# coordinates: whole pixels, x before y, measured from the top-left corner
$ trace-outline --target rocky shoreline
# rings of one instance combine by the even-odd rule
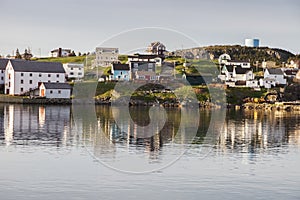
[[[18,97],[14,96],[0,95],[0,103],[28,104],[39,104],[44,105],[42,104],[53,105],[71,105],[75,103],[82,104],[108,105],[111,105],[111,99],[84,99],[80,100],[72,99],[54,99],[38,98]],[[214,104],[210,102],[199,102],[198,104],[199,108],[208,109],[218,109],[226,107],[227,109],[246,110],[266,110],[289,111],[300,111],[300,102],[298,101],[296,102],[286,102],[264,103],[247,103],[240,105],[226,104],[228,105],[224,106],[218,104]],[[141,100],[130,100],[129,106],[146,106],[144,107],[158,106],[174,108],[183,107],[196,106],[196,104],[185,104],[178,102],[148,102]]]

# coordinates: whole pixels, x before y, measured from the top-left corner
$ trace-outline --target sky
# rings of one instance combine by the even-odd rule
[[[12,54],[18,47],[22,53],[29,46],[35,56],[47,56],[52,49],[59,47],[69,48],[76,52],[84,52],[93,51],[96,46],[114,46],[119,47],[121,53],[128,52],[146,46],[154,40],[164,42],[169,50],[199,46],[237,44],[243,45],[246,38],[259,38],[262,46],[266,46],[285,49],[294,53],[300,53],[300,28],[299,24],[300,18],[300,1],[294,0],[251,0],[246,1],[238,0],[212,0],[206,1],[194,0],[92,0],[13,0],[0,0],[0,55]]]

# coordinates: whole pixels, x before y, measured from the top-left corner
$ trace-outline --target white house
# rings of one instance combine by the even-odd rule
[[[5,94],[14,95],[21,95],[25,93],[39,88],[39,83],[45,82],[58,83],[65,83],[65,71],[61,63],[51,62],[41,62],[21,60],[13,59],[15,60],[9,60],[5,70],[5,86],[4,90]]]
[[[246,61],[242,61],[230,60],[226,60],[225,63],[225,65],[230,65],[239,66],[243,68],[251,68],[250,62]]]
[[[137,54],[135,55],[129,55],[128,58],[128,63],[131,62],[137,61],[142,62],[155,62],[156,66],[161,66],[163,61],[163,56],[152,54],[153,55],[143,54]]]
[[[63,67],[66,73],[66,78],[71,79],[82,79],[84,76],[84,66],[83,64],[73,63],[65,63],[67,64],[63,64]]]
[[[252,69],[250,68],[244,68],[240,66],[226,65],[222,68],[221,72],[222,73],[218,76],[221,81],[235,82],[240,81],[245,81],[252,80],[254,79],[254,75]]]
[[[286,83],[286,79],[284,78],[284,74],[282,70],[279,68],[274,68],[272,69],[266,69],[264,72],[264,79],[274,79],[276,84],[285,85]]]
[[[259,81],[259,85],[262,87],[269,89],[272,87],[276,86],[276,80],[271,78],[263,78],[265,79],[260,79]]]
[[[223,53],[225,54],[220,55],[218,61],[220,65],[222,64],[226,64],[228,60],[231,60],[231,58],[229,54]]]
[[[41,83],[39,87],[39,96],[47,98],[70,98],[71,94],[71,86],[67,83]]]
[[[96,50],[96,58],[95,62],[96,66],[108,67],[109,66],[113,63],[114,63],[118,62],[118,58],[119,50],[118,48],[113,48],[101,47],[97,47]]]
[[[5,70],[8,62],[10,60],[6,59],[0,59],[0,85],[4,85],[5,74]]]
[[[50,53],[50,57],[65,57],[69,56],[70,52],[71,54],[71,49],[66,49],[59,48],[52,50]]]

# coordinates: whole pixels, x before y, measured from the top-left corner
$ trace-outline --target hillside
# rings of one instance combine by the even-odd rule
[[[224,53],[228,53],[232,58],[234,60],[249,60],[253,63],[257,61],[261,62],[265,60],[268,61],[274,61],[278,64],[289,61],[288,59],[295,56],[294,54],[288,51],[281,49],[265,47],[260,47],[256,48],[252,47],[248,47],[237,45],[231,45],[233,46],[227,45],[222,46],[218,45],[216,46],[199,47],[188,49],[178,50],[171,53],[175,56],[180,56],[185,55],[189,59],[209,59],[213,60],[218,59],[219,56]]]

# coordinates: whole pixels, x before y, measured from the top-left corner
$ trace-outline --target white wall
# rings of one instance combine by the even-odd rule
[[[268,70],[266,70],[264,74],[264,78],[273,79],[275,79],[277,85],[278,84],[286,84],[286,78],[285,80],[284,75],[273,74],[269,74]]]
[[[14,78],[15,74],[14,71],[10,62],[8,62],[5,72],[5,77],[4,79],[5,81],[4,85],[5,83],[4,92],[6,94],[13,95],[15,90],[14,82],[15,78],[15,76]],[[7,90],[9,90],[8,94],[7,91]]]
[[[42,92],[43,88],[45,92],[45,97],[48,98],[70,98],[71,94],[71,90],[69,89],[46,89],[43,84],[42,84],[39,89],[39,96],[42,96]]]
[[[97,66],[101,66],[106,67],[110,65],[111,63],[119,61],[118,60],[118,48],[105,48],[97,47],[96,50],[96,64]]]
[[[80,79],[84,77],[84,66],[83,64],[69,63],[65,63],[67,64],[63,64],[63,66],[66,72],[66,76],[69,78]]]

